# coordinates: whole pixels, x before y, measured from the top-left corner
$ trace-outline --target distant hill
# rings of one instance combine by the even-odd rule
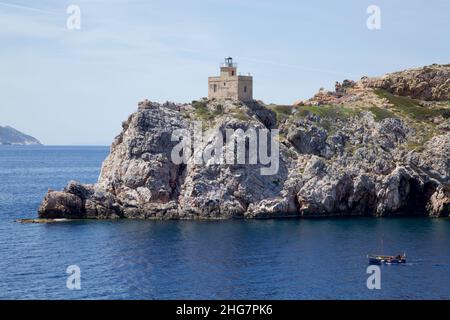
[[[40,141],[33,137],[25,134],[9,126],[5,126],[5,127],[0,126],[0,145],[41,145]]]

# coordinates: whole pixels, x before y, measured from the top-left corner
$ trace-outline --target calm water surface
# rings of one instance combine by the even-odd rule
[[[198,221],[80,221],[49,224],[19,224],[14,219],[36,217],[36,209],[48,188],[61,189],[71,178],[86,183],[96,182],[101,163],[110,150],[106,147],[22,147],[0,146],[0,299],[180,299],[184,298],[203,299],[410,299],[450,299],[450,219],[405,218],[401,219],[372,219],[368,218],[346,219],[239,221],[202,222]],[[380,250],[380,241],[384,234],[384,253],[408,252],[409,260],[406,265],[381,266],[381,290],[368,290],[366,286],[367,253]],[[81,290],[66,289],[66,267],[75,264],[81,268]]]

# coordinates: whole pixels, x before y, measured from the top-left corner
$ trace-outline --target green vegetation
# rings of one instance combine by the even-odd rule
[[[406,149],[409,151],[413,150],[417,152],[422,152],[424,149],[424,145],[432,138],[438,134],[438,132],[435,125],[431,123],[422,122],[409,123],[414,129],[416,133],[415,137],[409,140],[405,145]]]
[[[406,97],[394,95],[384,90],[378,89],[374,91],[380,98],[384,98],[388,100],[398,111],[416,120],[422,121],[431,118],[439,116],[448,116],[449,110],[441,108],[439,109],[435,109],[424,106],[421,105],[418,100],[413,99]]]
[[[424,151],[425,149],[424,144],[426,141],[425,142],[419,141],[409,141],[406,145],[406,149],[409,151],[414,151],[420,153]]]
[[[196,117],[202,120],[212,120],[216,117],[222,114],[223,114],[223,106],[221,105],[217,105],[214,111],[209,110],[207,106],[207,102],[205,101],[192,101],[192,105],[195,109],[195,111]]]
[[[277,123],[279,124],[281,121],[287,118],[291,115],[293,110],[293,106],[291,105],[281,105],[271,104],[267,106],[267,108],[275,112],[276,114]]]
[[[218,104],[213,112],[213,116],[219,116],[223,114],[224,110],[223,106],[220,103],[219,106]]]
[[[444,119],[449,119],[450,117],[450,109],[441,109],[441,113],[442,117],[446,118]]]
[[[192,102],[192,106],[196,109],[206,109],[207,107],[207,102],[205,101],[199,101],[195,100],[193,101]]]
[[[288,116],[292,114],[293,106],[291,105],[279,105],[271,104],[267,106],[267,107],[276,113],[282,115],[286,115]]]
[[[360,111],[361,110],[349,108],[339,105],[323,105],[319,106],[299,106],[297,115],[301,117],[307,116],[308,114],[312,114],[320,116],[322,118],[327,118],[333,120],[339,119],[344,120],[348,119],[355,116],[359,115]]]
[[[345,148],[345,152],[348,154],[353,156],[358,148],[358,147],[350,143],[347,143],[344,148]]]
[[[450,108],[445,108],[445,104],[436,104],[435,108],[422,105],[420,101],[408,97],[398,96],[390,93],[384,90],[379,89],[374,91],[379,97],[387,99],[393,106],[392,111],[407,117],[410,119],[409,123],[415,130],[417,134],[417,138],[409,141],[405,144],[406,150],[414,150],[417,152],[423,151],[425,143],[429,141],[432,137],[436,135],[436,125],[431,121],[426,121],[432,119],[432,118],[441,116],[446,119],[450,118]],[[385,116],[387,112],[392,113],[390,111],[383,109],[383,114],[379,114],[379,110],[375,110],[373,106],[370,111],[374,113],[376,119],[381,119]]]
[[[238,108],[238,109],[233,110],[233,112],[232,113],[235,118],[241,120],[241,121],[245,121],[249,120],[249,116],[247,114],[244,110]]]
[[[376,123],[377,122],[379,122],[387,118],[394,118],[395,116],[393,113],[386,109],[381,108],[379,107],[373,106],[369,108],[369,111],[374,115]]]
[[[341,105],[322,105],[318,106],[298,106],[297,108],[298,112],[294,115],[297,117],[304,117],[310,114],[316,115],[321,118],[320,124],[329,134],[333,134],[334,130],[333,128],[337,120],[347,121],[353,117],[358,116],[361,111],[357,108],[351,108],[345,107]]]

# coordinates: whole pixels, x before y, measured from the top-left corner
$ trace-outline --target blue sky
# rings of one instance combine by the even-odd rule
[[[207,77],[218,74],[218,65],[225,56],[233,56],[238,63],[240,72],[254,74],[254,97],[266,102],[287,103],[310,97],[321,87],[332,88],[335,81],[347,78],[358,79],[363,75],[372,76],[407,68],[435,63],[450,63],[450,2],[446,0],[381,1],[377,0],[331,1],[206,0],[160,1],[91,1],[34,1],[0,0],[0,125],[10,125],[36,137],[46,144],[99,144],[108,145],[121,129],[121,122],[137,108],[137,102],[146,98],[157,101],[187,102],[207,95]],[[81,10],[81,30],[66,29],[67,6],[77,4]],[[381,30],[370,30],[366,27],[367,7],[373,4],[381,8]]]

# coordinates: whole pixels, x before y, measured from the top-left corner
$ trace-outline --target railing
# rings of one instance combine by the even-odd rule
[[[230,67],[237,68],[237,63],[227,63],[223,62],[225,63],[221,63],[220,67]]]

